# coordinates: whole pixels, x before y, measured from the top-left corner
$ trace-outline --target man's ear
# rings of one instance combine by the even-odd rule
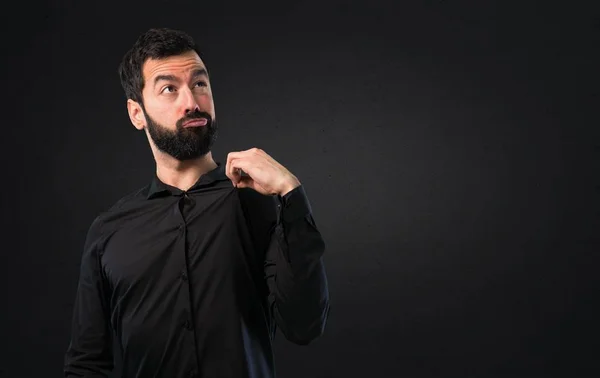
[[[130,119],[132,123],[136,129],[141,130],[146,126],[146,120],[144,115],[143,110],[139,103],[131,99],[127,99],[127,108]]]

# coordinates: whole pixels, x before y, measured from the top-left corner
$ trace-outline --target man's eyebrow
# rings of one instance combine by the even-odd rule
[[[154,82],[155,86],[159,81],[165,80],[163,81],[178,81],[178,77],[177,79],[174,75],[159,75],[155,77]]]
[[[165,75],[159,75],[155,77],[154,82],[155,86],[159,81],[171,81],[176,82],[180,80],[174,75],[167,74]],[[204,68],[199,68],[201,69],[197,69],[192,72],[192,78],[196,78],[200,76],[204,76],[208,77],[208,73],[206,69]]]
[[[192,77],[195,78],[200,76],[204,76],[208,77],[208,73],[206,69],[204,68],[200,68],[195,70],[194,70],[192,74]]]

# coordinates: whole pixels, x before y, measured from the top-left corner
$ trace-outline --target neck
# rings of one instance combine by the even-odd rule
[[[159,179],[166,184],[173,186],[185,191],[195,184],[202,175],[216,168],[217,166],[216,162],[213,160],[211,151],[199,158],[191,160],[180,161],[168,155],[159,152],[155,154],[156,168],[156,172]]]

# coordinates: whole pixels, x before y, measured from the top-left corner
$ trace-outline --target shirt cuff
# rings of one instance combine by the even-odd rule
[[[277,204],[278,214],[278,221],[282,219],[284,222],[289,223],[302,218],[311,213],[312,213],[312,209],[305,191],[303,185],[300,185],[283,196],[275,196]]]

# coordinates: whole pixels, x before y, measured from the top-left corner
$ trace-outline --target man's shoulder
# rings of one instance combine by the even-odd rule
[[[94,218],[88,228],[85,244],[85,250],[91,250],[90,247],[95,244],[100,243],[108,235],[117,228],[114,227],[119,223],[112,221],[119,220],[122,208],[142,199],[145,199],[148,193],[149,185],[130,192],[120,198],[111,205],[98,213]]]
[[[264,250],[268,245],[270,236],[276,224],[277,217],[276,212],[276,204],[273,196],[264,195],[250,188],[239,188],[237,191],[242,210],[255,246],[259,250]]]
[[[104,212],[108,213],[117,211],[128,205],[135,203],[139,203],[141,201],[146,201],[147,197],[150,186],[150,184],[147,185],[132,191],[124,195],[115,202]]]
[[[237,189],[241,203],[245,211],[248,213],[256,215],[261,215],[267,218],[271,218],[275,216],[276,212],[276,205],[274,196],[264,195],[250,188],[241,188]]]
[[[277,202],[275,197],[271,195],[264,195],[250,188],[242,188],[237,189],[239,196],[242,209],[243,209],[245,218],[253,227],[263,229],[270,229],[275,226],[277,219]]]
[[[139,203],[146,200],[147,196],[150,186],[150,184],[148,184],[135,190],[133,190],[119,198],[110,205],[101,211],[97,215],[94,220],[93,224],[99,225],[106,222],[107,220],[116,216],[123,210],[131,206]]]

